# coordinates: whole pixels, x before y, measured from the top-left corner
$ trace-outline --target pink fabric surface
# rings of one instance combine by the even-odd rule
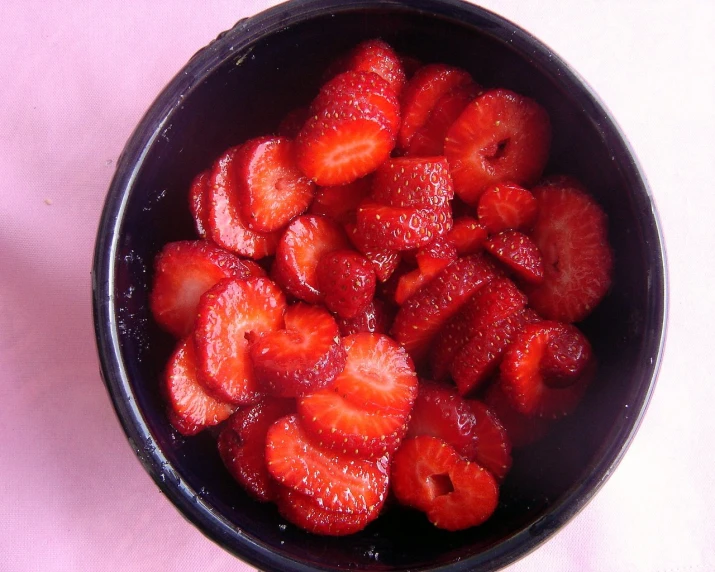
[[[243,571],[252,569],[220,549],[184,520],[148,477],[126,441],[99,376],[91,316],[90,265],[96,229],[106,190],[124,143],[153,98],[194,52],[236,21],[275,3],[269,0],[73,2],[4,0],[0,5],[0,378],[0,567],[1,571]],[[670,251],[672,302],[668,348],[656,394],[644,424],[624,461],[594,501],[543,547],[509,568],[515,572],[581,570],[691,572],[715,570],[715,499],[711,485],[715,476],[712,368],[692,355],[711,356],[713,259],[714,229],[700,213],[713,212],[715,64],[712,34],[715,12],[710,2],[624,2],[593,0],[555,5],[535,0],[493,0],[482,3],[532,31],[578,69],[609,104],[632,142],[650,178],[661,212]]]

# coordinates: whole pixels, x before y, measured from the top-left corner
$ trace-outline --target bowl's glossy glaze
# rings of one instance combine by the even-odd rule
[[[118,163],[98,233],[93,273],[95,323],[103,376],[129,440],[150,475],[182,513],[211,538],[250,563],[269,571],[355,569],[378,570],[488,570],[507,564],[538,545],[585,505],[612,471],[634,435],[652,391],[660,359],[665,327],[666,287],[664,253],[654,207],[644,179],[626,141],[602,104],[566,64],[526,32],[482,9],[453,0],[327,2],[312,0],[287,3],[239,23],[196,55],[159,96],[130,139]],[[166,422],[158,381],[174,342],[151,321],[147,301],[154,257],[165,242],[194,237],[187,205],[187,189],[193,176],[207,167],[225,148],[274,129],[286,111],[310,101],[320,83],[322,72],[335,55],[364,39],[378,36],[425,62],[445,62],[466,68],[482,85],[507,87],[536,99],[550,112],[555,136],[547,173],[569,173],[582,180],[608,212],[615,255],[615,279],[609,296],[582,326],[592,341],[600,361],[599,375],[577,415],[565,419],[549,438],[530,449],[515,452],[514,468],[502,486],[501,504],[493,518],[480,527],[458,533],[439,532],[422,518],[394,507],[360,534],[345,538],[326,538],[309,535],[282,521],[274,507],[253,502],[234,484],[222,466],[210,432],[189,439],[177,435]]]

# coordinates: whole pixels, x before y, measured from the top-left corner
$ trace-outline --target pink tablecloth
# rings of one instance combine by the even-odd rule
[[[0,567],[8,571],[145,571],[250,570],[193,529],[158,491],[128,446],[98,375],[90,308],[90,265],[95,232],[104,197],[119,154],[131,130],[161,88],[198,48],[239,19],[274,3],[270,0],[81,2],[4,0],[0,5],[0,368]],[[595,500],[545,546],[510,568],[515,572],[575,570],[693,572],[715,570],[714,438],[712,340],[715,225],[705,219],[714,211],[715,53],[713,4],[704,0],[621,2],[617,0],[586,0],[558,5],[537,0],[490,0],[482,3],[531,30],[576,67],[609,104],[631,140],[649,176],[661,211],[670,250],[672,303],[669,344],[659,386],[645,422],[625,460]]]

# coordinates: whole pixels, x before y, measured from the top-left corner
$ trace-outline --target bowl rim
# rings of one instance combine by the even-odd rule
[[[187,95],[228,58],[249,54],[253,44],[266,36],[319,15],[373,9],[423,13],[458,22],[502,42],[508,33],[510,46],[519,54],[527,54],[545,70],[558,70],[549,77],[555,84],[568,87],[579,101],[590,104],[584,112],[603,129],[607,129],[628,162],[623,167],[639,188],[635,196],[648,220],[646,241],[650,243],[651,288],[654,295],[647,318],[654,327],[647,342],[653,352],[634,404],[637,414],[608,440],[607,451],[597,451],[588,478],[572,487],[538,520],[484,552],[448,564],[422,568],[425,572],[483,570],[494,570],[518,560],[539,546],[586,506],[615,470],[636,434],[651,398],[662,361],[668,318],[668,278],[666,254],[661,224],[647,180],[628,141],[610,112],[584,79],[546,45],[531,34],[505,18],[479,6],[460,0],[350,0],[345,2],[324,0],[290,0],[239,21],[195,54],[159,94],[133,132],[119,158],[105,201],[97,233],[92,270],[93,317],[102,379],[110,395],[115,411],[130,444],[147,472],[180,513],[210,539],[244,561],[263,570],[281,572],[335,569],[304,564],[277,548],[240,529],[202,500],[200,495],[176,473],[152,436],[146,419],[133,397],[128,374],[122,359],[114,296],[115,265],[122,222],[129,195],[150,147],[163,131],[168,120]]]

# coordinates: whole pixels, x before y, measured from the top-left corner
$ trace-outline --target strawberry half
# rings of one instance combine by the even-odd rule
[[[393,317],[393,313],[386,303],[376,297],[372,302],[365,307],[361,312],[352,318],[348,319],[339,319],[338,323],[341,335],[346,336],[359,333],[368,333],[387,334],[392,324]]]
[[[357,208],[360,202],[370,195],[372,184],[372,177],[364,177],[346,185],[325,187],[318,187],[313,202],[310,207],[309,212],[313,214],[326,216],[339,224],[344,225],[355,222]]]
[[[509,471],[512,465],[512,458],[511,453],[512,445],[507,431],[496,414],[482,401],[471,399],[467,401],[476,419],[476,427],[474,431],[476,436],[476,445],[474,449],[474,460],[488,470],[501,482]]]
[[[358,208],[357,215],[357,232],[360,236],[360,240],[367,248],[386,249],[397,251],[412,249],[427,244],[437,236],[437,227],[427,209],[420,209],[413,207],[393,207],[368,200],[362,202]]]
[[[470,254],[474,254],[481,251],[488,234],[486,228],[475,219],[471,217],[463,216],[464,217],[455,218],[452,230],[447,233],[446,237],[454,244],[459,256],[464,256]]]
[[[351,250],[337,250],[326,254],[321,258],[317,271],[318,286],[322,293],[324,303],[329,310],[342,318],[352,318],[359,314],[372,300],[375,293],[376,277],[375,272],[371,264],[363,255]]]
[[[208,195],[211,178],[211,169],[202,172],[194,178],[191,184],[189,194],[189,208],[193,218],[196,231],[200,238],[205,239],[209,238],[208,209]]]
[[[380,76],[388,82],[395,95],[400,96],[406,82],[406,78],[401,59],[388,43],[378,39],[371,39],[358,44],[347,56],[344,64],[346,70],[372,72]]]
[[[202,381],[208,392],[224,400],[238,404],[249,404],[258,401],[262,397],[262,392],[253,374],[253,368],[250,359],[246,334],[274,331],[282,327],[286,299],[278,286],[266,278],[251,278],[246,280],[236,279],[224,279],[201,297],[194,336],[198,358],[203,374]]]
[[[444,157],[402,157],[389,159],[378,168],[374,175],[373,182],[372,199],[376,202],[395,207],[415,207],[428,209],[445,206],[454,196],[453,182],[450,174],[449,165]]]
[[[502,384],[498,380],[488,387],[485,397],[485,403],[494,414],[501,425],[506,431],[512,448],[521,448],[531,445],[544,438],[548,433],[552,424],[548,419],[527,416],[515,410],[502,388]]]
[[[527,231],[531,229],[536,219],[538,207],[536,199],[530,191],[514,183],[504,182],[487,187],[479,198],[477,211],[480,223],[485,227],[490,234],[495,234],[505,230],[516,230]]]
[[[219,435],[217,442],[219,454],[225,466],[233,478],[253,497],[261,501],[272,501],[277,497],[277,485],[268,472],[265,459],[266,432],[275,421],[293,412],[296,406],[292,400],[266,398],[256,404],[242,408],[231,416]]]
[[[485,243],[485,250],[492,255],[519,278],[529,283],[538,284],[544,280],[544,262],[541,252],[531,238],[521,232],[508,230],[499,233],[489,238]]]
[[[346,361],[346,353],[341,344],[338,326],[333,317],[321,307],[299,303],[287,308],[284,315],[285,328],[253,336],[249,346],[254,375],[262,388],[267,394],[284,397],[294,397],[308,394],[328,386],[343,369]]]
[[[345,230],[351,243],[361,253],[369,260],[376,274],[377,279],[381,282],[387,281],[392,275],[399,265],[402,257],[400,252],[384,248],[376,247],[366,243],[362,236],[358,231],[357,224],[353,223],[349,223],[345,225]]]
[[[485,92],[470,103],[448,131],[445,141],[444,152],[451,166],[456,192],[466,203],[475,204],[488,185],[508,181],[528,186],[536,182],[541,175],[548,159],[551,136],[551,129],[548,115],[544,109],[533,100],[504,89],[496,89]]]
[[[201,295],[222,279],[232,277],[244,278],[264,276],[265,272],[253,262],[242,260],[230,253],[206,241],[179,241],[166,244],[156,258],[154,264],[154,278],[149,298],[150,308],[154,318],[160,326],[177,337],[188,336],[193,327]]]
[[[349,514],[369,512],[382,505],[386,497],[388,486],[387,459],[383,457],[373,460],[359,459],[317,446],[305,431],[296,415],[290,415],[277,421],[269,428],[266,439],[266,465],[271,476],[282,485],[308,496],[324,509]]]
[[[461,530],[482,524],[496,511],[499,496],[498,486],[492,474],[476,463],[466,461],[458,455],[454,448],[439,438],[423,435],[405,441],[394,457],[391,468],[392,490],[399,502],[425,512],[427,517],[436,527],[450,531]]]
[[[567,322],[577,322],[583,320],[600,302],[609,290],[612,278],[613,258],[607,235],[607,217],[601,208],[579,183],[560,178],[534,188],[533,193],[539,205],[539,213],[531,236],[542,254],[544,261],[544,278],[541,284],[528,290],[530,305],[545,318]]]
[[[195,350],[192,338],[188,337],[179,342],[168,362],[164,378],[164,387],[168,402],[168,414],[171,425],[182,434],[188,436],[194,435],[207,427],[216,425],[229,417],[235,411],[235,406],[215,399],[204,390],[199,380],[202,375],[197,365]]]
[[[261,232],[272,232],[284,227],[296,216],[303,213],[310,206],[315,190],[315,184],[301,173],[295,162],[293,141],[283,137],[264,136],[247,141],[241,148],[232,165],[242,220],[250,230]]]

